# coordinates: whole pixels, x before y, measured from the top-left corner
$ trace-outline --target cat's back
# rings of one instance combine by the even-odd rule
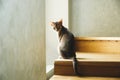
[[[74,39],[74,35],[67,29],[66,29],[63,36],[63,39],[65,39],[69,40]]]
[[[67,44],[73,43],[74,41],[74,35],[67,29],[65,29],[63,33],[63,35],[61,39],[61,42],[63,42]]]
[[[60,46],[59,44],[61,55],[62,53],[63,57],[68,58],[70,58],[74,56],[74,36],[70,31],[66,30],[63,35],[61,39]]]

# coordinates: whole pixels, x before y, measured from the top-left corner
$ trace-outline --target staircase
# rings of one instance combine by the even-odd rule
[[[79,66],[78,70],[81,75],[80,76],[76,76],[73,70],[72,60],[68,59],[59,59],[55,60],[54,69],[54,75],[50,80],[82,80],[120,80],[120,38],[102,37],[94,37],[82,38],[76,37],[75,40],[76,49],[76,53],[78,61],[78,66]]]

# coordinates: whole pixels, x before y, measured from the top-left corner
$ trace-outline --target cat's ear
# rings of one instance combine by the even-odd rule
[[[62,25],[62,19],[58,21],[60,25],[61,24]]]
[[[52,26],[55,26],[55,23],[54,22],[50,22],[51,27]]]

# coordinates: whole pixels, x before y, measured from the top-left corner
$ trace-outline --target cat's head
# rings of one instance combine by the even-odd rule
[[[51,27],[52,25],[53,29],[57,31],[61,30],[62,26],[62,19],[59,21],[55,22],[51,22]]]

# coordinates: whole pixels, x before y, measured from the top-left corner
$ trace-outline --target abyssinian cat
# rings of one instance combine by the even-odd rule
[[[79,74],[78,70],[77,66],[78,68],[78,63],[76,57],[75,50],[74,39],[74,35],[66,28],[62,25],[62,20],[61,20],[57,22],[51,22],[51,26],[52,26],[54,30],[58,32],[59,42],[59,52],[62,58],[67,59],[68,59],[72,58],[73,60],[73,65],[74,71],[78,76]]]

